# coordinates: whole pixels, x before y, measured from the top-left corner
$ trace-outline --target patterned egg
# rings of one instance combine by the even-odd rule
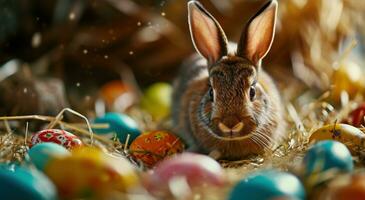
[[[354,167],[352,157],[349,150],[347,149],[345,145],[339,142],[335,141],[325,140],[326,141],[321,141],[313,145],[308,151],[305,156],[303,161],[304,175],[307,176],[319,174],[328,171],[326,170],[331,170],[345,172],[351,172]]]
[[[115,192],[126,192],[138,184],[138,177],[134,169],[134,168],[128,160],[122,157],[118,157],[104,153],[97,149],[88,147],[81,147],[73,150],[72,155],[68,157],[58,158],[51,161],[45,168],[45,172],[57,187],[61,198],[68,199],[76,199],[80,198],[95,199],[109,199],[108,197]]]
[[[363,103],[363,104],[359,106],[349,114],[348,118],[344,120],[344,124],[345,123],[352,125],[356,127],[365,126],[365,120],[364,122],[365,112],[365,103]]]
[[[116,81],[111,81],[102,86],[100,93],[102,98],[105,102],[109,110],[113,110],[115,111],[122,112],[124,111],[131,106],[132,106],[136,99],[135,95],[130,87],[119,80],[114,80]]]
[[[161,160],[167,156],[170,156],[177,153],[181,153],[184,149],[184,146],[180,139],[174,135],[166,131],[153,131],[147,132],[142,134],[134,140],[130,146],[130,151],[133,157],[143,162],[147,167],[151,167]]]
[[[70,156],[70,152],[64,147],[55,143],[47,142],[43,142],[45,143],[39,143],[33,146],[28,152],[29,157],[32,162],[39,170],[43,170],[47,163],[48,163],[53,159],[56,157]]]
[[[159,120],[166,117],[170,114],[171,99],[172,89],[171,85],[167,83],[155,83],[146,89],[143,97],[141,101],[141,107],[145,110],[151,114],[154,119]]]
[[[305,190],[302,184],[298,178],[293,175],[289,173],[271,170],[269,171],[265,171],[257,172],[243,179],[236,184],[231,192],[230,191],[229,200],[234,200],[249,199],[262,200],[279,198],[292,199],[305,199]]]
[[[82,146],[82,143],[80,139],[76,136],[64,130],[56,129],[47,129],[38,132],[32,135],[31,140],[31,145],[29,146],[33,146],[39,143],[47,142],[51,142],[62,145],[63,146],[68,149],[70,149],[76,147]]]
[[[361,130],[357,128],[347,124],[341,124],[335,123],[337,124],[332,124],[326,125],[314,131],[311,135],[309,139],[309,142],[319,141],[326,140],[335,140],[340,142],[346,145],[351,151],[356,152],[359,148],[360,147],[364,147],[365,135]]]
[[[226,182],[224,170],[217,161],[210,157],[209,156],[191,153],[183,153],[166,159],[157,164],[156,167],[145,175],[144,184],[148,191],[156,196],[164,195],[168,193],[174,181],[179,181],[183,180],[192,188],[196,187],[200,187],[204,185],[208,185],[213,188],[213,186],[218,187],[224,186]]]
[[[0,165],[0,189],[1,193],[0,195],[0,199],[9,200],[54,200],[58,199],[57,194],[56,188],[52,182],[42,173],[36,170],[30,170],[23,167],[16,166],[12,166]]]
[[[105,135],[111,138],[115,136],[116,135],[122,144],[126,141],[128,133],[130,135],[129,142],[130,143],[137,137],[139,136],[141,132],[140,131],[137,124],[133,119],[126,115],[118,113],[110,112],[101,117],[96,118],[94,121],[95,124],[101,123],[102,124],[107,124],[110,126],[107,128],[94,128],[95,133],[103,135]]]

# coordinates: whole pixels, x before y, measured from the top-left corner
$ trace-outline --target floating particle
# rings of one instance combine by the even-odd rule
[[[32,37],[31,44],[33,48],[35,48],[39,47],[39,46],[41,43],[42,37],[41,39],[41,34],[38,32],[36,32]]]

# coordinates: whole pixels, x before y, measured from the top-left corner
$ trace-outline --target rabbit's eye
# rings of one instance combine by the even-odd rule
[[[250,97],[250,100],[253,101],[255,97],[256,93],[256,90],[254,86],[251,86],[250,89],[249,93]]]
[[[209,97],[212,102],[214,98],[213,90],[211,87],[209,90]]]

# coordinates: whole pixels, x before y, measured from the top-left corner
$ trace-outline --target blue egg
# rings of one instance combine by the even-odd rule
[[[8,167],[2,165],[0,168],[0,189],[1,193],[0,195],[0,199],[13,200],[57,200],[57,194],[56,189],[54,185],[42,172],[35,170],[30,170],[23,167],[16,166]]]
[[[326,171],[332,169],[338,170],[344,172],[348,172],[352,171],[354,167],[352,157],[350,152],[345,145],[339,142],[330,140],[324,140],[326,141],[321,141],[313,145],[308,151],[305,156],[303,161],[304,163],[304,173],[306,177],[314,173],[318,173]]]
[[[129,143],[131,143],[135,138],[139,136],[141,132],[138,128],[137,124],[133,119],[126,115],[118,113],[116,113],[110,112],[112,113],[108,113],[102,117],[96,118],[94,122],[95,123],[102,123],[109,124],[109,128],[94,128],[93,130],[98,134],[112,134],[112,135],[116,134],[120,141],[120,142],[124,143],[126,141],[128,133],[130,136]]]
[[[284,196],[289,198],[298,199],[300,200],[305,199],[305,191],[303,186],[299,179],[293,175],[285,172],[271,170],[269,171],[263,171],[255,173],[240,181],[235,185],[229,196],[229,200],[240,200],[245,199],[264,200],[271,199]]]
[[[32,162],[38,169],[43,171],[48,162],[53,158],[61,156],[66,156],[70,155],[70,152],[64,147],[55,143],[47,142],[43,143],[41,143],[37,144],[31,148],[28,152],[28,154]]]

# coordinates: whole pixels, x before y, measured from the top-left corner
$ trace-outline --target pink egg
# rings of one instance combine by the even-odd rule
[[[81,140],[76,136],[71,133],[68,132],[60,129],[46,129],[41,131],[40,131],[32,135],[31,140],[31,147],[39,143],[48,142],[52,142],[63,146],[68,149],[70,149],[76,147],[83,145],[82,144]]]
[[[148,191],[154,194],[169,193],[169,184],[176,178],[181,178],[185,179],[189,187],[193,188],[197,186],[201,186],[205,184],[212,186],[223,186],[225,182],[225,175],[223,170],[219,163],[215,160],[210,157],[209,156],[191,153],[183,153],[162,161],[152,170],[145,176],[144,184]]]

